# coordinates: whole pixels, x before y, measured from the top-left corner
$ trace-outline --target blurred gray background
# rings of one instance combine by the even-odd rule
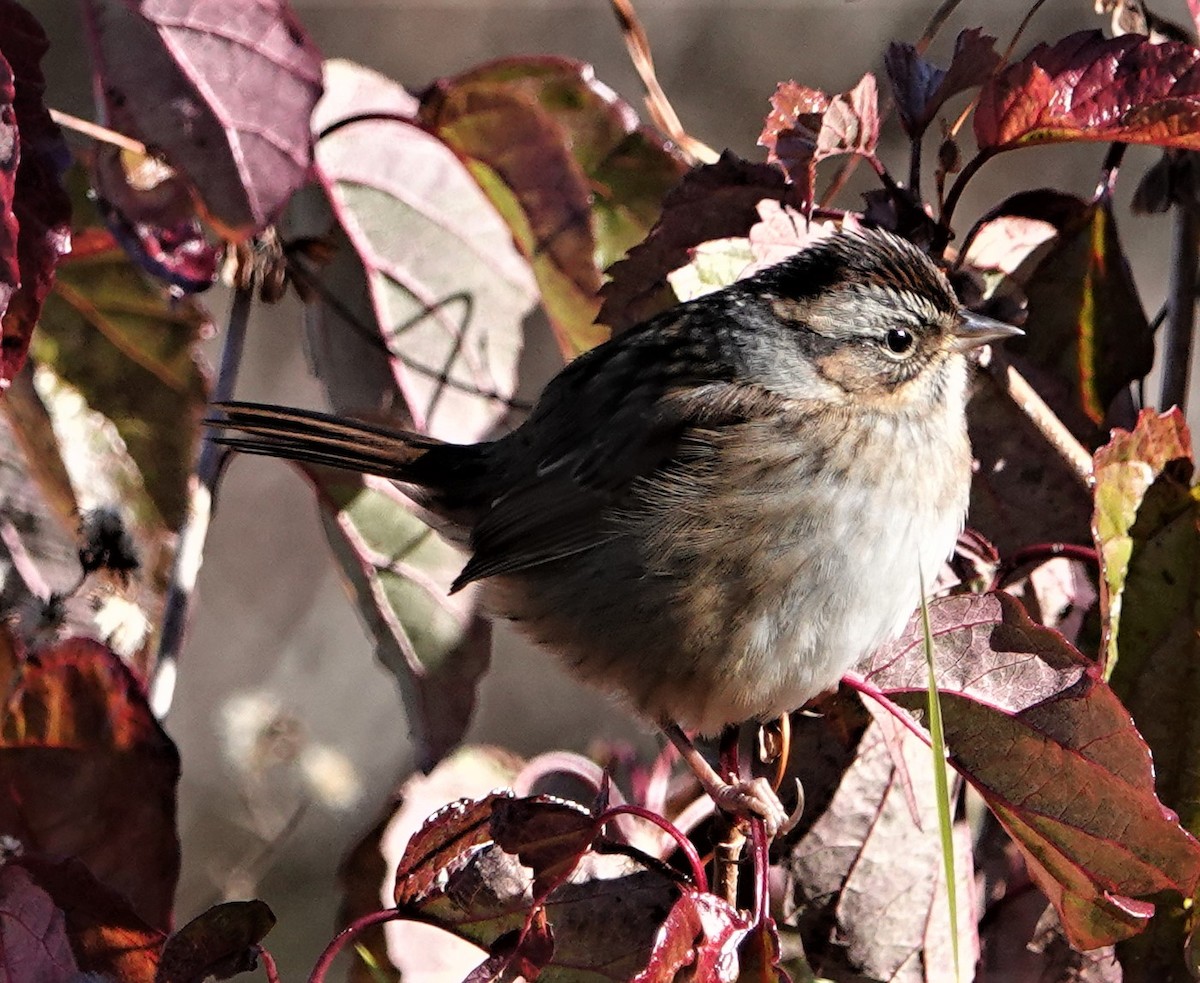
[[[333,872],[348,846],[373,824],[380,805],[411,768],[406,724],[392,678],[379,667],[332,567],[308,489],[286,465],[243,459],[227,472],[200,582],[198,608],[182,661],[177,697],[167,725],[184,758],[180,796],[184,870],[177,904],[180,923],[225,896],[262,896],[280,919],[268,941],[286,979],[302,979],[333,931],[338,898]],[[833,92],[848,89],[869,69],[883,78],[881,55],[888,40],[918,37],[935,0],[641,0],[637,6],[653,46],[660,78],[688,131],[711,145],[757,159],[756,139],[775,83],[789,78]],[[325,54],[364,62],[418,91],[434,79],[498,56],[554,52],[592,62],[599,77],[640,108],[642,91],[606,0],[448,0],[438,3],[397,0],[293,0],[294,7]],[[470,740],[504,745],[525,755],[556,747],[583,749],[598,735],[653,743],[646,727],[564,677],[548,657],[506,639],[485,682]],[[293,301],[261,313],[253,322],[238,394],[245,398],[320,405],[319,387],[305,373],[299,306]],[[960,209],[959,228],[1011,189],[1045,185],[1090,195],[1104,147],[1026,150],[985,168]],[[51,105],[85,116],[93,115],[77,6],[60,0],[24,0],[46,27],[53,45],[45,64]],[[1164,298],[1167,219],[1132,218],[1122,206],[1117,211],[1146,308],[1152,316]],[[1029,5],[1023,0],[966,0],[944,28],[931,54],[943,63],[959,29],[981,25],[1005,45]],[[1055,0],[1037,13],[1020,48],[1079,29],[1105,26],[1088,0]],[[269,765],[304,743],[327,749],[308,763],[332,785],[323,801],[289,768]],[[1152,152],[1129,154],[1120,200],[1124,204]],[[227,315],[227,296],[215,290],[205,298],[217,326]],[[1156,12],[1187,23],[1185,0],[1159,1]],[[905,173],[904,149],[894,142],[882,152],[897,174]],[[247,741],[257,735],[258,768],[247,769]],[[556,357],[547,342],[539,362],[548,372]]]

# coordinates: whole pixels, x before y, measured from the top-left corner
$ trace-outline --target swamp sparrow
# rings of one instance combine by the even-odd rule
[[[764,780],[729,783],[714,773],[679,728],[711,734],[729,725],[783,715],[835,685],[851,664],[900,632],[953,545],[967,509],[971,464],[965,417],[969,349],[1019,333],[1018,329],[962,310],[943,274],[914,246],[885,232],[840,233],[725,289],[676,306],[577,358],[551,380],[526,423],[498,440],[463,446],[322,414],[246,403],[226,403],[213,426],[242,433],[217,438],[239,450],[341,467],[394,479],[472,552],[452,589],[481,580],[485,607],[567,661],[581,676],[625,697],[664,728],[722,808],[763,816],[772,834],[787,817]]]

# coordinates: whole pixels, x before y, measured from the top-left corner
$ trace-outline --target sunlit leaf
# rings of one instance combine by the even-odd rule
[[[313,154],[308,121],[321,91],[320,56],[285,0],[265,0],[232,8],[222,0],[165,0],[153,4],[134,0],[89,0],[84,7],[99,87],[109,111],[130,134],[155,146],[197,188],[209,216],[229,237],[244,238],[271,223],[307,177]]]
[[[1025,145],[1069,141],[1124,142],[1200,150],[1200,49],[1170,40],[1157,45],[1142,35],[1131,34],[1109,39],[1098,31],[1081,31],[1052,44],[1039,44],[1025,57],[992,77],[982,88],[974,117],[975,138],[982,152],[993,153]]]
[[[771,108],[758,142],[768,150],[768,159],[781,165],[799,189],[802,210],[809,215],[812,209],[816,166],[820,161],[836,155],[855,154],[870,157],[874,156],[879,134],[878,93],[874,76],[868,72],[853,90],[831,97],[822,91],[799,85],[793,81],[780,83],[771,99]]]
[[[472,173],[509,224],[518,245],[533,264],[545,306],[566,357],[602,342],[608,333],[595,323],[602,271],[645,237],[659,215],[664,194],[680,179],[683,170],[679,154],[666,140],[639,124],[635,110],[596,79],[590,65],[561,58],[543,57],[502,60],[436,83],[423,100],[421,116],[426,126],[468,160]]]
[[[416,429],[444,439],[468,442],[486,435],[508,411],[524,334],[524,322],[536,301],[536,288],[528,264],[512,245],[511,233],[454,153],[415,124],[416,101],[395,83],[351,63],[333,61],[326,65],[327,94],[313,123],[322,136],[317,147],[317,171],[341,224],[366,272],[374,315],[367,327],[382,342],[372,358],[360,339],[351,339],[364,371],[380,382],[390,374]],[[343,346],[338,337],[354,329],[335,315],[324,328],[318,352],[334,406],[341,411],[383,411],[383,394],[351,390],[352,370],[331,375]],[[328,281],[342,296],[355,271],[345,268],[346,257],[339,257]],[[360,113],[380,116],[340,125]]]

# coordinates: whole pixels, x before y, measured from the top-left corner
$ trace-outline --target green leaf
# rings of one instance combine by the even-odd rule
[[[570,357],[603,341],[608,331],[595,324],[602,271],[645,237],[660,213],[662,197],[682,177],[683,165],[676,151],[661,137],[639,124],[632,108],[595,79],[591,66],[563,58],[537,57],[501,60],[435,84],[424,97],[420,116],[425,126],[466,159],[473,175],[512,228],[514,239],[533,265],[544,303],[565,356]]]
[[[1200,754],[1200,723],[1194,711],[1200,695],[1200,489],[1192,487],[1191,437],[1181,414],[1176,408],[1163,415],[1144,410],[1133,433],[1115,430],[1113,440],[1097,452],[1094,529],[1102,564],[1102,615],[1107,666],[1111,684],[1133,716],[1154,755],[1157,788],[1163,801],[1178,813],[1185,828],[1200,834],[1200,776],[1194,766]]]

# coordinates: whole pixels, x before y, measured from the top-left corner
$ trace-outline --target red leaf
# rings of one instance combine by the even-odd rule
[[[175,791],[179,768],[177,752],[148,709],[142,689],[119,659],[100,644],[85,639],[71,639],[25,658],[5,702],[0,734],[0,832],[13,837],[30,850],[79,858],[102,883],[127,897],[140,917],[154,927],[169,927],[179,863],[179,846],[175,828]]]
[[[495,802],[490,827],[495,842],[507,852],[516,855],[524,865],[534,872],[534,902],[540,900],[568,877],[590,847],[598,831],[594,815],[574,803],[538,796],[516,799],[503,799]]]
[[[42,100],[45,84],[39,63],[49,44],[38,22],[14,0],[0,0],[0,126],[8,152],[0,167],[0,261],[0,390],[6,387],[22,364],[45,298],[53,283],[55,267],[60,257],[69,251],[70,204],[59,180],[68,160],[66,147]]]
[[[492,837],[490,822],[494,806],[500,801],[512,798],[511,793],[498,791],[478,800],[464,799],[448,804],[429,817],[423,825],[410,839],[396,870],[394,898],[398,906],[422,899],[454,861],[471,848],[489,842]]]
[[[731,983],[739,978],[738,948],[751,927],[746,917],[715,895],[686,890],[672,908],[660,930],[648,964],[630,983],[669,983],[686,980],[704,983]]]
[[[800,190],[801,203],[806,214],[811,212],[816,165],[823,159],[840,154],[855,154],[874,157],[879,133],[878,101],[875,77],[867,72],[854,89],[833,97],[791,81],[781,83],[771,99],[772,110],[768,115],[758,142],[768,150],[768,159],[781,165]]]
[[[198,191],[210,218],[229,238],[242,239],[272,223],[295,190],[305,182],[313,158],[309,121],[321,89],[321,57],[284,0],[267,0],[234,5],[219,0],[88,0],[85,9],[100,91],[119,126],[127,121],[132,134],[157,146],[172,166],[186,175]]]
[[[124,897],[99,882],[79,860],[51,860],[40,856],[26,855],[7,860],[3,868],[19,867],[28,872],[39,888],[47,893],[64,915],[66,934],[81,971],[124,983],[152,983],[165,937],[164,933],[150,928],[138,917]]]
[[[1098,31],[1083,31],[1071,35],[1053,45],[1039,44],[1025,58],[996,75],[983,86],[973,124],[980,151],[994,153],[1023,145],[1068,141],[1116,141],[1200,150],[1200,51],[1190,45],[1168,41],[1156,45],[1140,34],[1107,39]]]
[[[5,862],[0,868],[0,979],[7,983],[67,983],[76,978],[79,970],[67,939],[63,914],[46,891],[36,884],[28,872],[19,865]]]
[[[630,250],[627,257],[608,269],[609,279],[601,289],[603,304],[596,319],[618,333],[656,314],[677,300],[665,282],[667,274],[689,263],[691,249],[710,240],[746,235],[760,220],[758,203],[766,199],[796,203],[796,187],[787,183],[778,168],[743,160],[727,150],[716,163],[693,168],[664,199],[660,218],[644,242]]]
[[[196,214],[191,189],[181,176],[152,157],[133,154],[108,145],[97,148],[92,175],[96,197],[96,208],[110,230],[133,260],[147,272],[187,293],[203,291],[214,283],[221,251],[207,240]]]
[[[994,47],[996,38],[983,34],[978,27],[962,31],[956,40],[954,52],[949,69],[940,69],[921,56],[913,45],[906,42],[892,42],[886,51],[885,62],[896,100],[896,107],[905,131],[912,137],[920,137],[932,121],[943,104],[955,94],[983,83],[1002,62]]]
[[[1035,881],[1057,907],[1069,938],[1078,948],[1096,948],[1141,929],[1140,912],[1121,899],[1142,899],[1164,889],[1191,896],[1200,880],[1200,847],[1156,797],[1150,752],[1118,698],[1101,679],[1095,665],[1066,644],[1058,634],[1034,624],[1014,600],[1002,593],[945,598],[929,605],[947,741],[955,767],[974,784],[1021,847]],[[926,701],[926,670],[920,621],[914,620],[902,638],[878,651],[862,668],[866,679],[902,706],[919,711]]]

